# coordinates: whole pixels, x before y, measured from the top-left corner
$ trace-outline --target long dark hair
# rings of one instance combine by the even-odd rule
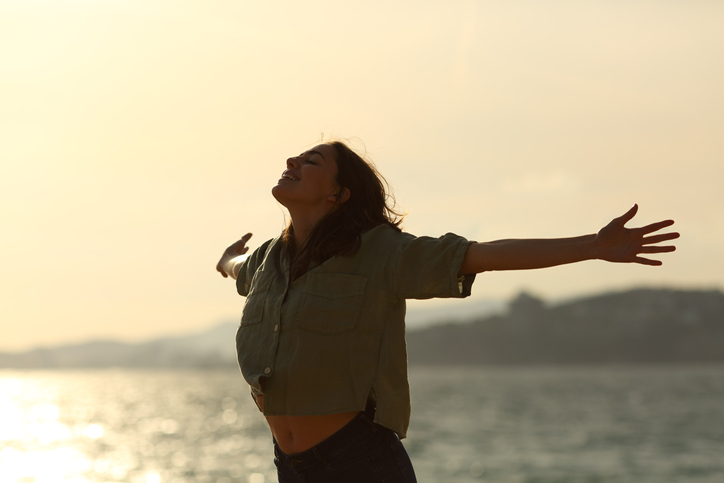
[[[351,194],[345,202],[337,201],[337,205],[323,218],[316,224],[302,248],[298,249],[295,243],[293,227],[291,222],[282,233],[282,238],[291,259],[291,282],[307,271],[312,263],[321,263],[335,255],[352,256],[359,248],[362,233],[376,226],[383,224],[389,225],[399,231],[404,215],[394,209],[395,203],[386,181],[371,162],[365,160],[342,141],[334,141],[327,144],[334,148],[336,153],[337,173],[336,179],[341,191],[347,188]]]

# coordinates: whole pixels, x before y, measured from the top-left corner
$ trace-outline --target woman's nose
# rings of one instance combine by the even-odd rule
[[[288,158],[286,163],[287,165],[287,167],[295,167],[297,162],[297,158],[295,157],[291,157],[289,158]]]

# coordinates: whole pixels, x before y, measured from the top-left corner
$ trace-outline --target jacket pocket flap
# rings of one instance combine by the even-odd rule
[[[322,273],[308,272],[304,288],[305,293],[330,299],[350,297],[355,297],[364,294],[367,278],[356,275],[332,273]]]

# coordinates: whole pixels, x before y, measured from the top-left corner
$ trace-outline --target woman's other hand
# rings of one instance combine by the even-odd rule
[[[596,258],[612,262],[637,263],[656,266],[663,264],[660,260],[654,260],[640,256],[640,254],[649,254],[671,252],[675,250],[675,246],[669,245],[657,245],[660,243],[678,238],[680,233],[673,232],[669,233],[651,234],[674,224],[674,220],[666,220],[638,228],[627,228],[623,226],[634,217],[638,210],[638,205],[634,205],[628,212],[612,221],[597,233],[594,241],[596,248]]]
[[[221,258],[217,264],[216,269],[225,278],[229,276],[235,279],[238,272],[238,267],[241,263],[236,263],[235,259],[244,254],[250,249],[246,245],[246,244],[253,234],[248,233],[231,245],[225,250]]]

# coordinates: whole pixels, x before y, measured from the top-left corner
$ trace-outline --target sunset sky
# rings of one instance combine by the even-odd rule
[[[238,317],[244,300],[213,269],[223,249],[246,232],[253,231],[252,248],[281,232],[285,214],[269,193],[289,157],[330,136],[348,138],[375,163],[394,188],[399,206],[409,213],[404,228],[412,233],[438,236],[450,231],[480,241],[517,237],[557,237],[592,233],[637,202],[641,208],[632,225],[673,218],[682,236],[676,253],[662,256],[662,268],[592,262],[540,271],[480,274],[470,301],[429,301],[429,306],[510,298],[523,289],[550,300],[641,286],[724,289],[724,1],[474,1],[256,2],[236,0],[0,0],[0,325],[0,351],[104,338],[134,341],[197,330]]]

